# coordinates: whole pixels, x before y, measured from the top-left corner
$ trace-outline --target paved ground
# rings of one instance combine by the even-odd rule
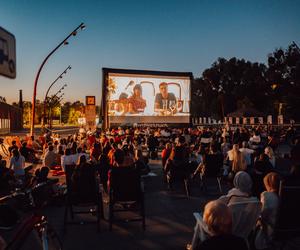
[[[212,187],[207,195],[200,192],[198,179],[192,185],[192,196],[187,198],[183,189],[183,185],[179,184],[174,187],[174,191],[167,191],[166,185],[163,183],[160,166],[158,162],[154,162],[150,165],[152,170],[157,176],[146,177],[145,181],[146,225],[146,229],[144,233],[140,222],[118,222],[114,224],[112,233],[108,229],[108,223],[102,219],[101,224],[101,233],[96,233],[96,226],[92,224],[74,225],[69,225],[67,229],[67,234],[63,235],[63,219],[64,207],[53,207],[47,211],[49,219],[59,233],[63,240],[64,245],[64,249],[87,249],[91,250],[96,249],[115,249],[113,250],[123,249],[184,249],[185,245],[191,240],[193,233],[193,229],[195,222],[192,212],[200,211],[208,200],[217,198],[219,194],[217,189],[216,182],[211,183]],[[96,219],[92,215],[83,219]]]

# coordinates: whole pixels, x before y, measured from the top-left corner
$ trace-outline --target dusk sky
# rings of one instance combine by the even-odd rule
[[[51,93],[55,93],[63,84],[68,83],[65,93],[64,101],[84,100],[86,95],[95,95],[98,104],[101,96],[102,67],[172,71],[182,71],[193,72],[194,77],[198,77],[219,57],[229,58],[234,57],[265,63],[269,53],[280,47],[286,48],[293,40],[300,45],[300,1],[254,0],[249,1],[153,0],[114,0],[110,1],[48,0],[0,0],[0,26],[14,34],[17,42],[17,78],[13,80],[0,76],[0,82],[1,86],[0,95],[5,97],[9,103],[18,100],[18,90],[23,89],[24,99],[30,101],[32,97],[34,79],[40,64],[48,53],[54,48],[75,28],[83,21],[87,27],[75,37],[70,38],[68,46],[61,47],[49,60],[42,71],[38,87],[38,99],[43,99],[47,88],[50,84],[69,64],[72,68],[65,77],[56,84]]]

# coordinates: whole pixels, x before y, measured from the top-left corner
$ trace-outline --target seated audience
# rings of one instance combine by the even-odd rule
[[[43,166],[49,167],[49,168],[53,167],[57,165],[57,155],[54,151],[54,146],[52,145],[51,144],[48,148],[48,150],[45,155],[44,158],[43,162]]]
[[[255,247],[258,249],[265,249],[269,247],[272,240],[275,225],[279,206],[279,199],[278,195],[280,179],[279,174],[272,172],[266,175],[263,180],[264,181],[264,185],[266,189],[261,195],[261,201],[262,205],[261,218],[258,223],[259,227],[256,237],[255,242]]]

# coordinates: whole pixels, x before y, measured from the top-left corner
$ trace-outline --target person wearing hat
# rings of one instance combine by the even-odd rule
[[[163,82],[159,84],[159,87],[160,93],[156,94],[155,99],[155,108],[154,106],[155,111],[157,111],[161,109],[170,109],[170,105],[173,100],[176,107],[176,98],[174,94],[168,92],[168,84],[165,82]],[[176,110],[175,111],[176,113]]]

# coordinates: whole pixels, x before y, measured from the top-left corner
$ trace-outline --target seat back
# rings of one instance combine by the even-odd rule
[[[109,184],[110,194],[113,201],[114,202],[137,201],[141,201],[142,197],[142,193],[140,175],[138,170],[132,167],[121,167],[119,168],[112,168],[110,172],[109,179]]]
[[[216,177],[220,175],[221,170],[223,166],[223,155],[221,154],[207,154],[205,157],[205,173],[204,173],[206,177]]]
[[[72,185],[72,176],[76,166],[77,165],[73,164],[71,165],[67,165],[66,164],[65,169],[66,182],[67,188],[68,193],[70,190],[70,192],[72,191],[71,187],[72,187],[71,183]]]
[[[283,181],[281,181],[280,186],[279,194],[280,200],[279,210],[277,220],[275,227],[274,235],[275,239],[287,239],[295,237],[300,235],[300,212],[299,214],[300,208],[300,185],[289,185]]]
[[[230,201],[228,205],[231,209],[232,213],[233,223],[232,233],[237,236],[241,237],[247,240],[248,237],[250,233],[255,227],[256,223],[261,211],[261,204],[259,200],[255,197],[233,197]]]
[[[80,170],[83,171],[77,178],[75,182],[74,178],[73,180],[75,171],[77,171],[75,165],[66,165],[66,178],[67,190],[68,200],[70,203],[75,205],[81,203],[79,204],[87,203],[96,202],[98,198],[98,195],[96,181],[96,176],[94,172],[95,171],[91,171],[84,173],[84,170]],[[94,166],[87,166],[91,168]]]

